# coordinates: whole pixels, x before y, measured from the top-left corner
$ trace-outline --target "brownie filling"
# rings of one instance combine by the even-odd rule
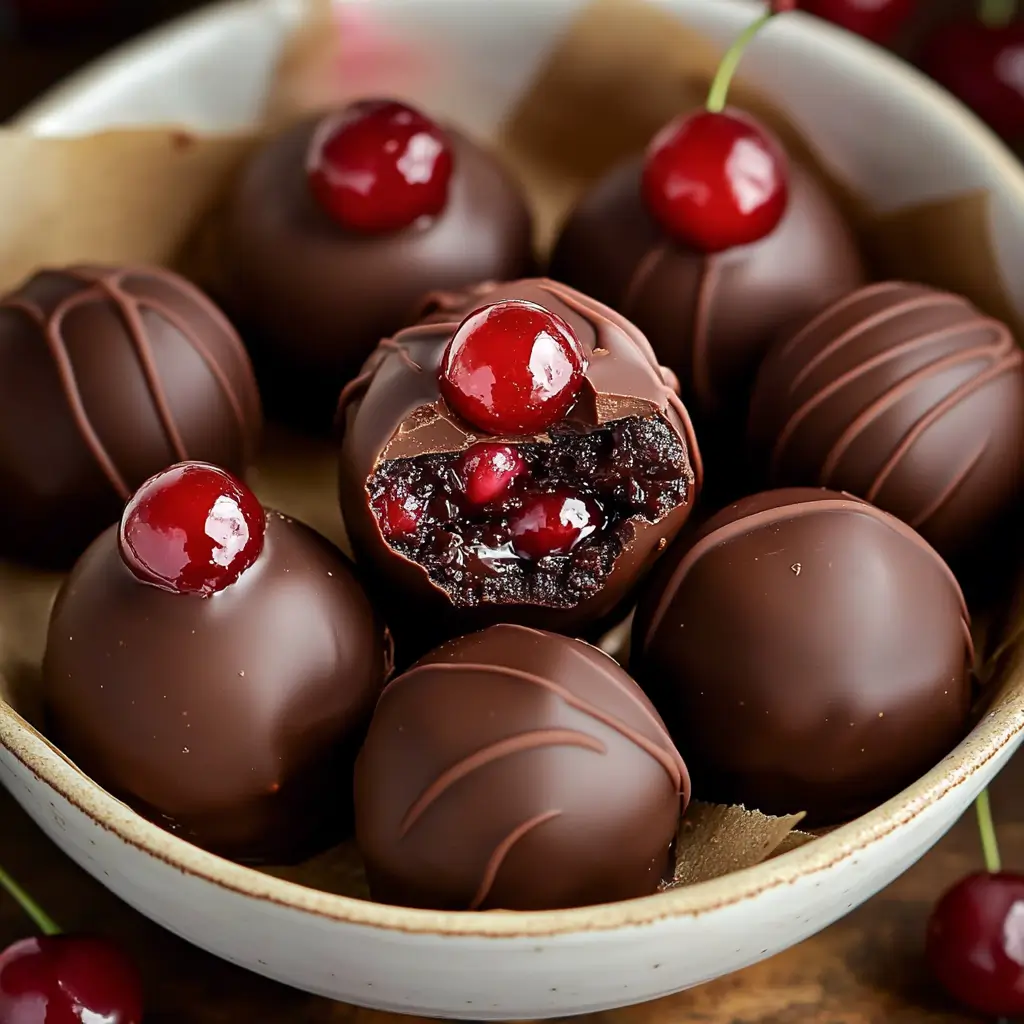
[[[472,607],[482,603],[535,605],[569,609],[602,590],[620,554],[633,538],[636,521],[656,522],[688,499],[692,473],[684,444],[661,416],[628,418],[584,431],[569,424],[550,430],[551,444],[506,445],[486,442],[465,451],[383,462],[368,484],[371,506],[385,540],[396,551],[423,567],[434,584],[446,591],[457,607]]]

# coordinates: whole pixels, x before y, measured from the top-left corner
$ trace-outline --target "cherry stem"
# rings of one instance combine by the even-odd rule
[[[761,29],[776,14],[773,8],[767,12],[745,29],[732,45],[722,59],[710,88],[706,105],[707,110],[712,113],[720,113],[724,110],[730,86],[746,48]]]
[[[29,895],[4,869],[0,867],[0,889],[4,890],[18,903],[40,932],[47,936],[53,936],[61,934],[62,930],[42,909]]]
[[[988,789],[979,794],[976,801],[976,811],[981,842],[986,870],[990,873],[998,873],[1001,869],[1001,861],[991,809]]]
[[[980,0],[978,11],[979,18],[985,26],[991,29],[997,29],[1004,28],[1012,22],[1016,14],[1017,4],[1016,0]]]

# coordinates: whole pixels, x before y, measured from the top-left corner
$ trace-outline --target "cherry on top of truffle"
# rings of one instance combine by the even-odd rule
[[[653,138],[646,155],[641,184],[643,199],[651,215],[676,241],[702,252],[714,253],[760,240],[772,232],[784,216],[788,201],[788,162],[782,146],[763,126],[741,112],[725,109],[728,88],[745,48],[764,24],[776,14],[792,8],[790,4],[778,4],[747,28],[724,57],[709,92],[706,109],[674,119]]]
[[[174,593],[207,597],[235,583],[260,555],[263,546],[267,516],[257,498],[246,485],[223,469],[201,462],[179,463],[153,476],[138,489],[125,508],[119,529],[119,552],[127,567],[140,581]]]
[[[506,299],[472,311],[462,322],[447,345],[438,371],[439,388],[447,404],[468,423],[494,434],[539,434],[563,419],[574,404],[582,386],[589,357],[568,322],[540,305],[526,300]]]
[[[400,102],[368,99],[323,120],[313,136],[307,158],[307,170],[311,191],[323,209],[345,229],[372,234],[393,232],[409,226],[422,217],[437,216],[446,206],[453,161],[451,142],[439,126],[418,111]]]

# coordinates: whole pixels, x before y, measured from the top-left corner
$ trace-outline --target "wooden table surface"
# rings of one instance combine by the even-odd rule
[[[954,1009],[925,974],[921,957],[925,921],[935,898],[958,877],[982,865],[973,817],[969,814],[923,861],[876,898],[825,932],[774,959],[701,988],[654,1003],[591,1017],[588,1024],[682,1024],[687,1021],[738,1024],[947,1024],[977,1020]],[[138,957],[147,985],[150,1024],[336,1024],[388,1024],[384,1015],[334,1004],[278,986],[219,961],[183,943],[130,910],[60,854],[0,790],[0,860],[68,929],[101,931],[122,941]],[[193,0],[147,0],[128,4],[129,17],[116,25],[60,42],[0,43],[0,122],[49,85],[128,34],[197,3]],[[994,786],[994,803],[1006,866],[1024,866],[1024,755],[1016,759]],[[27,933],[28,923],[13,903],[0,896],[0,948]]]

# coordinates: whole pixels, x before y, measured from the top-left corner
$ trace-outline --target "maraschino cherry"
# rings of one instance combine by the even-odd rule
[[[344,228],[363,233],[387,233],[407,227],[419,219],[438,215],[446,205],[453,166],[452,148],[448,137],[435,123],[409,106],[394,101],[376,100],[354,104],[336,116],[325,119],[316,132],[307,157],[307,173],[312,192],[323,208]]]
[[[803,0],[798,6],[810,13],[881,45],[889,43],[908,22],[919,6],[919,0]]]
[[[0,885],[19,903],[41,932],[41,936],[24,939],[0,952],[0,1023],[9,1024],[140,1024],[143,1018],[142,985],[134,965],[116,945],[103,938],[62,934],[60,928],[14,881],[7,873],[0,869]]]
[[[675,240],[699,251],[713,253],[756,242],[773,231],[785,213],[788,200],[788,164],[782,145],[763,127],[744,113],[725,108],[728,90],[745,48],[768,20],[791,4],[771,8],[739,37],[723,59],[711,87],[705,110],[675,119],[659,132],[648,148],[642,175],[642,194],[649,212]]]
[[[941,25],[922,46],[919,64],[932,78],[959,98],[1004,139],[1017,141],[1024,137],[1024,23],[1015,20],[1016,0],[982,0],[978,19],[958,19]]]
[[[605,520],[602,511],[594,500],[564,487],[551,493],[538,494],[526,502],[509,520],[513,550],[523,559],[538,560],[547,556],[568,554],[576,545],[602,528]]]
[[[926,952],[929,965],[936,979],[958,1002],[975,1011],[997,1017],[1015,1017],[1024,1013],[1024,875],[1002,872],[987,791],[978,798],[977,811],[987,872],[972,875],[962,880],[946,893],[934,909],[928,925]]]
[[[457,465],[457,473],[461,482],[466,503],[472,511],[478,511],[504,497],[515,481],[525,473],[527,468],[525,461],[515,446],[490,443],[479,443],[467,450],[460,458]]]
[[[249,488],[225,470],[205,463],[186,462],[170,467],[147,480],[127,503],[120,525],[119,548],[123,561],[139,580],[178,594],[207,597],[231,585],[255,562],[263,548],[266,520],[264,509]]]
[[[563,419],[578,398],[587,365],[587,354],[570,326],[561,318],[533,302],[515,299],[496,302],[473,312],[460,324],[443,354],[439,374],[439,389],[450,408],[470,424],[492,434],[538,434]]]

